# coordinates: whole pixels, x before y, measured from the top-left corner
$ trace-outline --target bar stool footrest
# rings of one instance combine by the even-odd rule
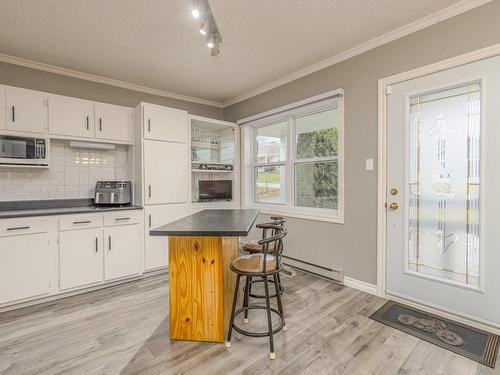
[[[239,327],[233,322],[232,326],[234,330],[243,335],[253,337],[268,337],[270,332],[253,332],[244,330]],[[271,312],[275,314],[280,318],[280,322],[279,326],[272,331],[273,335],[281,331],[285,324],[284,316],[275,308],[270,308]],[[248,310],[257,310],[255,309],[263,310],[267,310],[267,306],[257,305],[250,305],[247,307],[243,307],[238,310],[234,313],[234,317],[238,316],[239,314]]]
[[[282,296],[284,292],[284,288],[282,284],[278,283],[279,287],[277,288],[275,283],[274,280],[270,279],[269,278],[268,282],[274,284],[276,289],[279,289],[280,296],[281,294]],[[249,296],[253,298],[260,299],[264,299],[267,297],[264,295],[260,295],[252,293],[250,293]],[[262,283],[265,281],[261,278],[253,280],[249,283],[251,284],[260,282]],[[277,297],[276,293],[269,295],[270,298],[275,298]],[[246,292],[244,287],[244,292]]]

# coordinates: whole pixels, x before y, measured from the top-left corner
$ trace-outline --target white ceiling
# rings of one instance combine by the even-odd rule
[[[223,102],[356,46],[364,42],[459,2],[454,0],[209,0],[223,38],[221,53],[218,58],[212,58],[198,30],[198,23],[190,15],[191,0],[0,0],[0,53],[6,54],[62,67],[190,96]]]

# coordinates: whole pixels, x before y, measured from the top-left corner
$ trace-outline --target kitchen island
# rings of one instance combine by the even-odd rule
[[[258,214],[258,210],[248,209],[220,209],[201,211],[150,231],[152,236],[168,236],[169,268],[169,294],[170,338],[174,340],[186,340],[222,342],[229,323],[230,313],[235,281],[235,275],[230,269],[231,262],[239,255],[239,237],[248,235]]]

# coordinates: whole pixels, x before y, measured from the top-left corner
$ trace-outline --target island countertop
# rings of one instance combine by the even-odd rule
[[[150,231],[150,235],[155,236],[209,236],[234,237],[247,236],[253,225],[259,212],[257,209],[212,209],[208,210],[203,210],[170,223]]]

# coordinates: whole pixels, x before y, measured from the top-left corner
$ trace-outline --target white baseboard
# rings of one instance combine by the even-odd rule
[[[344,279],[344,285],[364,292],[370,294],[374,295],[378,295],[378,289],[376,285],[362,281],[352,278],[345,276]]]

